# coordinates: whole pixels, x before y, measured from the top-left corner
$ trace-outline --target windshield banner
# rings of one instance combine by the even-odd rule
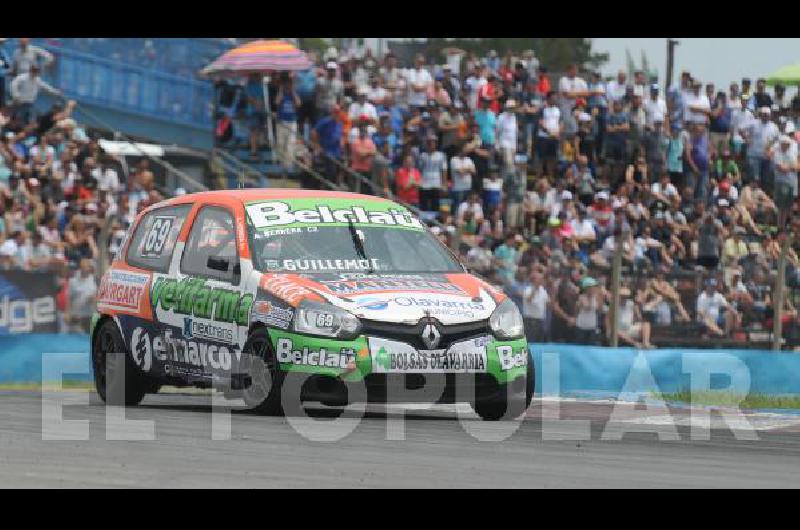
[[[308,198],[306,199],[290,199],[279,201],[265,201],[250,203],[246,208],[248,216],[253,226],[258,230],[277,229],[285,229],[308,226],[347,226],[351,223],[356,226],[373,226],[380,225],[403,229],[424,230],[424,225],[406,209],[392,202],[380,200],[360,200],[329,198]]]

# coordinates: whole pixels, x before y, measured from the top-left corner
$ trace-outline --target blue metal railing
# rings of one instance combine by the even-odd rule
[[[222,39],[182,39],[152,39],[156,53],[150,57],[145,52],[144,39],[35,39],[33,43],[53,53],[55,60],[53,67],[43,72],[43,78],[64,92],[66,96],[88,103],[190,126],[211,128],[213,88],[211,81],[196,78],[197,71],[224,51],[226,47]],[[9,47],[11,54],[17,43],[15,39]]]

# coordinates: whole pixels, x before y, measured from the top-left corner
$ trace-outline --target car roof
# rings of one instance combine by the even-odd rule
[[[161,202],[158,206],[208,202],[228,204],[235,203],[244,203],[253,201],[264,200],[297,199],[307,198],[367,200],[392,202],[380,197],[349,192],[311,190],[292,188],[251,188],[245,189],[219,190],[193,193],[180,196]]]

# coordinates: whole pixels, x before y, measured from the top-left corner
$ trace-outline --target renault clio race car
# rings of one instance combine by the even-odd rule
[[[287,413],[287,393],[300,396],[298,400],[341,406],[354,402],[418,401],[441,402],[468,401],[483,419],[515,418],[529,406],[533,391],[534,378],[520,313],[508,296],[468,273],[451,252],[406,208],[389,200],[357,194],[303,190],[251,189],[198,193],[164,201],[143,211],[136,219],[110,268],[101,279],[91,331],[91,355],[97,393],[108,403],[134,405],[163,385],[213,387],[233,395],[244,391],[257,411],[270,414]],[[253,371],[257,360],[263,370]]]

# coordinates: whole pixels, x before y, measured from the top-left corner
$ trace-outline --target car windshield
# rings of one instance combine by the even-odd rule
[[[448,250],[428,231],[423,229],[415,230],[395,227],[355,225],[333,226],[307,226],[268,230],[256,230],[251,223],[249,227],[254,266],[264,272],[332,273],[347,272],[388,273],[415,273],[428,272],[451,273],[463,272],[463,268]]]

